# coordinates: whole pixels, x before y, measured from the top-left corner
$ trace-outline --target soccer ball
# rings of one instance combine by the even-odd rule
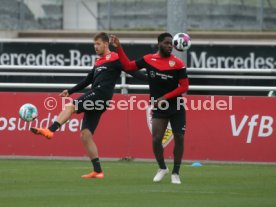
[[[173,46],[176,50],[181,52],[185,51],[189,49],[191,45],[191,40],[188,34],[184,33],[176,33],[178,34],[174,35],[173,40]]]
[[[37,108],[33,105],[29,103],[25,103],[27,104],[22,105],[19,111],[19,115],[21,119],[28,122],[32,121],[37,118],[38,114],[38,112]]]

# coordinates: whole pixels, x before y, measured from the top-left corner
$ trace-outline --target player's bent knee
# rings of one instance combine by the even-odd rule
[[[182,143],[184,142],[184,134],[177,134],[179,133],[175,134],[174,135],[175,142]]]
[[[87,140],[92,138],[92,134],[91,133],[88,129],[85,129],[81,131],[80,136],[82,141],[84,142],[89,141]]]
[[[76,112],[75,111],[75,105],[71,103],[69,103],[65,105],[65,110],[70,111],[72,113]]]

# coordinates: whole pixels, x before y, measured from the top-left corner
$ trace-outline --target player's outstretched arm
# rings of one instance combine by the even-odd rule
[[[115,35],[111,35],[110,38],[110,44],[115,47],[118,53],[119,59],[123,67],[123,68],[126,72],[130,71],[134,71],[139,69],[136,64],[136,61],[130,61],[126,54],[121,46],[119,39]]]

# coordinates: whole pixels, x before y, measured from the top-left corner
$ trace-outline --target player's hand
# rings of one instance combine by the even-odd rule
[[[114,35],[110,35],[110,43],[113,47],[117,48],[121,47],[120,41],[119,41],[118,37],[117,37]]]
[[[69,94],[68,90],[66,90],[62,91],[59,95],[61,97],[68,97],[69,95]]]

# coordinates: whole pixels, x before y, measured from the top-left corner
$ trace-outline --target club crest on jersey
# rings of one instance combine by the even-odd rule
[[[111,58],[111,54],[107,54],[109,55],[106,55],[106,60],[109,60]]]
[[[176,62],[172,60],[169,61],[169,66],[171,67],[175,66]]]

